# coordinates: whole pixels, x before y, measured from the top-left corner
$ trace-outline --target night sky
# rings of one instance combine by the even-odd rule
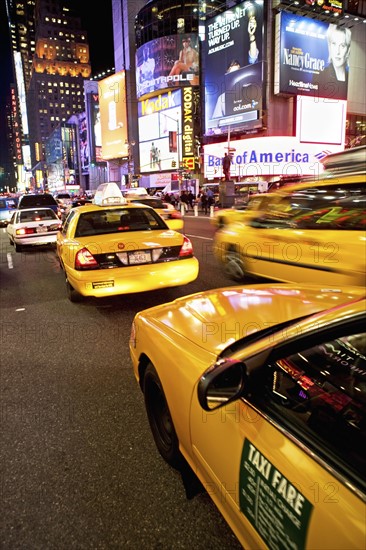
[[[97,74],[103,70],[111,69],[114,65],[113,41],[112,18],[112,0],[104,0],[103,3],[98,3],[95,5],[103,7],[100,12],[88,2],[86,7],[86,0],[74,0],[74,4],[75,8],[80,5],[79,11],[82,21],[83,28],[87,31],[90,51],[92,74]],[[0,167],[5,165],[7,158],[6,136],[3,130],[5,127],[5,104],[6,100],[9,95],[9,85],[13,81],[11,63],[11,59],[9,39],[9,34],[4,0],[0,0]]]

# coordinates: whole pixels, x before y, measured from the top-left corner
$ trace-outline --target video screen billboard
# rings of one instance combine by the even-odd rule
[[[182,157],[181,140],[181,120],[182,116],[181,95],[181,90],[171,90],[148,99],[140,101],[138,107],[140,169],[141,173],[152,172],[159,172],[163,170],[176,170]]]
[[[347,108],[347,102],[343,100],[331,101],[325,98],[318,98],[299,95],[296,99],[296,135],[301,143],[315,143],[339,145],[344,148],[346,130]]]
[[[137,49],[136,54],[136,92],[138,98],[148,93],[171,87],[194,86],[199,85],[199,43],[197,34],[186,34],[172,35],[154,39]]]
[[[233,130],[258,128],[262,126],[263,90],[263,1],[246,1],[208,20],[205,27],[205,39],[202,52],[204,71],[205,101],[205,135],[218,134],[227,130],[228,125]]]
[[[78,115],[79,131],[80,154],[80,158],[82,173],[87,173],[89,168],[90,156],[90,152],[87,128],[87,120],[86,113],[84,112]]]
[[[334,24],[289,13],[281,12],[276,17],[275,69],[274,94],[286,94],[306,95],[337,100],[347,100],[349,69],[348,61],[351,47],[351,30],[346,27],[340,27]]]
[[[327,15],[331,14],[339,16],[343,15],[344,5],[345,2],[341,0],[297,0],[296,4],[298,9],[305,11],[306,9],[309,13],[322,14]],[[281,4],[282,3],[291,6],[293,5],[293,0],[282,0]],[[349,4],[348,9],[349,10],[351,2],[346,2]]]
[[[88,124],[88,139],[90,155],[90,162],[101,162],[102,160],[101,152],[102,142],[99,101],[99,95],[97,91],[92,91],[85,94],[85,99]]]
[[[100,118],[102,133],[102,154],[103,160],[107,160],[115,158],[128,157],[127,132],[126,91],[125,84],[125,72],[121,71],[111,76],[99,81],[99,96]]]

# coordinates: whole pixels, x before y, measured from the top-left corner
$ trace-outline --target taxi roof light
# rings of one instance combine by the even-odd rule
[[[107,182],[99,185],[95,193],[94,200],[94,204],[101,206],[113,205],[122,204],[126,204],[126,200],[123,196],[121,191],[117,183],[113,182]]]

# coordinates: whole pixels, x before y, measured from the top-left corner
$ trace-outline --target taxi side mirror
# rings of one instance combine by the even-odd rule
[[[221,359],[207,370],[201,378],[199,382],[197,390],[199,403],[204,410],[209,411],[215,410],[239,398],[244,396],[246,388],[249,384],[247,378],[245,364],[239,361]]]

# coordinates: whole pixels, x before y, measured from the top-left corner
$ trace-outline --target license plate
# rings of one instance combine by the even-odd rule
[[[151,263],[151,254],[148,250],[148,252],[131,252],[128,257],[129,259],[129,264],[132,265],[147,263]]]
[[[107,288],[114,287],[114,282],[112,281],[103,281],[99,282],[93,282],[92,285],[93,289]]]
[[[37,227],[36,230],[37,233],[43,233],[47,232],[47,228],[39,227]]]

